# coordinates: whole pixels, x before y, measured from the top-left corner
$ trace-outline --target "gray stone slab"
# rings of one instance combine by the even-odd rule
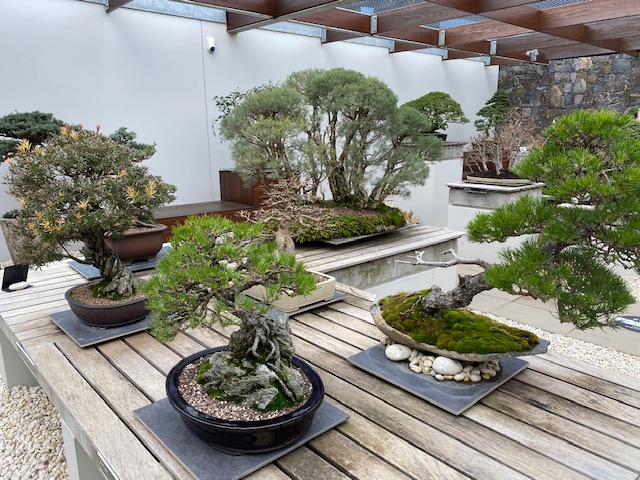
[[[316,412],[311,426],[304,436],[291,445],[271,452],[241,455],[233,455],[222,452],[212,447],[191,432],[166,398],[134,411],[134,413],[157,438],[167,447],[179,462],[197,478],[203,480],[228,480],[241,478],[272,462],[348,419],[348,415],[332,405],[324,401]]]
[[[61,329],[76,343],[82,348],[118,338],[148,329],[148,317],[133,323],[123,326],[107,328],[93,327],[82,322],[71,310],[69,310],[50,314],[49,316],[56,325]]]
[[[439,381],[429,375],[417,374],[409,370],[407,362],[394,362],[387,359],[384,345],[380,344],[352,356],[346,359],[351,363],[455,415],[459,415],[474,404],[520,372],[529,364],[518,358],[505,358],[500,361],[501,369],[495,377],[475,383],[468,383],[452,381]]]
[[[158,262],[167,252],[171,247],[165,244],[153,261],[139,261],[127,266],[130,271],[135,272],[147,270],[155,268]],[[101,278],[99,270],[91,265],[82,264],[71,259],[68,263],[76,271],[89,280],[93,280]]]

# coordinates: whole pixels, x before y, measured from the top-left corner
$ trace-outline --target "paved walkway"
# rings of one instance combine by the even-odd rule
[[[496,289],[476,295],[470,307],[471,308],[554,333],[560,334],[584,341],[607,347],[636,356],[640,356],[640,332],[633,331],[625,328],[614,329],[592,329],[585,331],[577,330],[573,325],[561,323],[557,317],[555,302],[544,302],[527,297],[514,296]],[[636,303],[630,307],[626,314],[640,316],[640,303]],[[471,274],[475,269],[464,266],[457,269],[460,274]]]

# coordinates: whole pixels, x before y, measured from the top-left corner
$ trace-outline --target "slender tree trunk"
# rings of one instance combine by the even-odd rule
[[[130,296],[134,293],[133,288],[133,278],[130,270],[128,270],[120,260],[107,246],[104,240],[104,235],[99,234],[90,238],[86,238],[83,253],[86,259],[99,270],[102,277],[110,282],[103,291],[108,294],[117,294],[126,297]]]

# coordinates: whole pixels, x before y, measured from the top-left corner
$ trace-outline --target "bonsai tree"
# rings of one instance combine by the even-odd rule
[[[445,262],[423,261],[419,252],[410,263],[417,265],[445,267],[461,264],[474,264],[482,267],[483,272],[461,278],[457,287],[446,293],[436,286],[417,295],[409,306],[431,320],[446,317],[451,328],[464,331],[466,327],[452,327],[459,320],[450,316],[451,310],[467,306],[477,294],[495,287],[506,292],[547,300],[556,299],[559,321],[570,323],[579,329],[615,327],[615,318],[635,301],[623,279],[609,266],[614,263],[626,268],[640,270],[640,197],[639,192],[640,140],[630,134],[631,117],[603,110],[599,111],[578,111],[557,119],[555,123],[544,130],[545,142],[537,147],[516,167],[519,174],[545,183],[545,197],[536,198],[525,196],[490,213],[479,214],[468,226],[467,231],[470,240],[478,242],[504,241],[508,238],[528,234],[534,235],[517,247],[503,250],[501,262],[492,265],[480,259],[465,259],[450,251],[451,259]]]
[[[17,230],[27,244],[20,256],[30,264],[38,266],[65,258],[96,266],[104,280],[101,296],[127,298],[134,293],[131,273],[105,244],[105,235],[120,235],[130,227],[137,212],[144,210],[152,211],[159,206],[174,199],[175,187],[163,182],[161,178],[148,173],[148,168],[140,164],[142,157],[139,151],[102,135],[99,131],[76,130],[64,126],[59,133],[50,137],[44,147],[32,147],[27,139],[21,143],[16,154],[11,158],[10,173],[6,179],[10,193],[17,198],[22,208],[18,214]],[[79,258],[69,251],[68,243],[82,240],[84,258]]]
[[[44,113],[37,111],[32,112],[18,113],[13,113],[0,117],[0,162],[6,159],[10,153],[15,152],[21,141],[25,139],[29,141],[32,146],[42,144],[49,137],[54,134],[59,132],[64,122],[54,117],[52,113]]]
[[[434,91],[426,94],[418,98],[404,104],[404,105],[415,109],[425,115],[431,125],[426,133],[431,133],[440,130],[446,130],[449,123],[468,123],[469,121],[464,114],[459,103],[452,98],[449,94],[439,91]]]
[[[502,89],[498,89],[486,103],[484,107],[479,110],[476,115],[483,118],[478,119],[474,122],[474,126],[481,131],[488,131],[504,121],[506,116],[511,110],[511,104],[507,93]]]
[[[302,383],[300,374],[290,367],[294,350],[285,316],[267,314],[267,307],[242,295],[243,291],[255,285],[264,285],[272,300],[283,290],[291,290],[304,296],[315,289],[315,279],[291,253],[278,253],[275,241],[266,242],[260,224],[236,223],[219,216],[189,218],[182,226],[174,229],[171,243],[173,247],[159,263],[153,276],[143,287],[148,299],[147,305],[154,313],[150,331],[160,341],[169,341],[179,332],[189,328],[236,324],[241,328],[232,334],[226,351],[214,353],[204,367],[200,367],[198,379],[215,398],[233,401],[261,410],[277,409],[299,402],[302,397]]]
[[[397,97],[383,82],[354,71],[337,68],[330,70],[306,70],[291,74],[283,84],[269,86],[239,97],[236,108],[229,109],[228,102],[221,105],[229,110],[221,119],[221,132],[223,139],[230,141],[236,168],[245,181],[263,181],[267,178],[284,178],[296,173],[312,182],[314,195],[324,199],[323,184],[328,184],[334,202],[358,208],[375,208],[391,195],[408,196],[410,185],[423,185],[429,173],[428,163],[438,158],[441,152],[441,140],[421,133],[432,127],[427,119],[412,107],[397,107]]]
[[[484,130],[471,138],[464,154],[464,164],[466,169],[474,173],[487,173],[493,177],[518,177],[511,171],[517,161],[523,158],[529,147],[539,141],[534,120],[514,109],[505,114],[501,122],[497,124],[490,130]]]

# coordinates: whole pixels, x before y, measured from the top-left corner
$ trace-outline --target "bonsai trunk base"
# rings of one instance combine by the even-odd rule
[[[226,347],[217,347],[202,351],[185,358],[173,367],[167,376],[166,385],[167,396],[171,404],[191,431],[213,447],[226,453],[239,454],[268,452],[290,445],[303,435],[310,427],[315,413],[322,403],[324,395],[324,387],[321,379],[311,366],[298,357],[294,357],[293,364],[305,373],[312,385],[312,392],[308,399],[294,411],[272,419],[255,421],[231,421],[212,417],[197,410],[186,402],[178,390],[178,377],[186,366],[197,361],[202,357],[226,349]]]

